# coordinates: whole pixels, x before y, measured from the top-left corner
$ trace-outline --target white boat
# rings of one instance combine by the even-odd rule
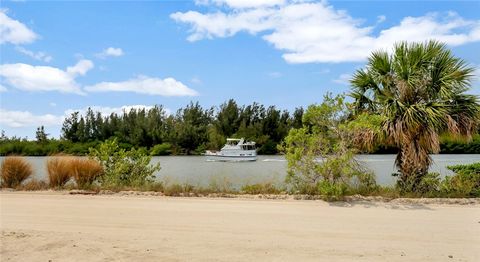
[[[227,143],[223,146],[221,150],[216,152],[214,151],[206,151],[205,155],[206,155],[208,161],[257,161],[257,153],[255,147],[255,142],[249,142],[244,140],[244,138],[239,139],[227,138]]]

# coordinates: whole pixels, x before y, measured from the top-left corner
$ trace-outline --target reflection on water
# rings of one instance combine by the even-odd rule
[[[160,162],[162,168],[156,175],[159,179],[170,182],[189,183],[195,185],[208,185],[212,183],[227,183],[235,187],[248,183],[255,183],[268,181],[274,183],[282,183],[286,175],[286,170],[287,162],[283,156],[258,156],[258,161],[254,162],[216,162],[206,161],[206,158],[202,156],[169,156],[153,157],[152,162]],[[367,168],[374,172],[377,178],[378,183],[384,185],[391,185],[395,181],[391,174],[395,172],[394,163],[395,155],[357,155],[357,160]],[[453,174],[445,167],[449,165],[472,163],[480,161],[480,154],[466,154],[462,155],[433,155],[434,163],[429,171],[440,173],[443,176]],[[46,177],[46,157],[27,157],[34,167],[36,177],[41,179]]]

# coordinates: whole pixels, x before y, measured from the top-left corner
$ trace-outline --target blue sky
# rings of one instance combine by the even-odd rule
[[[252,0],[201,0],[196,1],[145,1],[137,2],[94,1],[76,2],[38,1],[0,2],[0,127],[6,134],[33,138],[36,126],[45,125],[47,132],[58,138],[63,117],[76,109],[81,111],[91,106],[105,113],[116,112],[133,107],[145,107],[161,104],[172,112],[192,101],[198,101],[205,107],[217,105],[232,97],[240,104],[256,102],[289,110],[321,101],[325,92],[340,93],[349,91],[347,79],[357,68],[363,67],[366,58],[372,50],[391,47],[398,40],[420,41],[436,39],[446,42],[455,53],[476,68],[480,68],[480,1],[328,1]],[[471,92],[480,93],[478,80]]]

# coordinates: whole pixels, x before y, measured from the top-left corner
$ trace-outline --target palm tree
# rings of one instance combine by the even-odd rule
[[[363,113],[381,115],[383,119],[379,134],[375,135],[364,136],[398,148],[398,152],[395,163],[400,173],[399,182],[405,190],[414,191],[417,184],[427,172],[432,160],[429,154],[438,153],[440,149],[439,136],[443,133],[449,133],[470,139],[479,122],[479,115],[480,109],[477,96],[464,94],[470,87],[474,69],[468,66],[462,59],[455,57],[445,45],[436,41],[431,41],[423,43],[411,43],[401,42],[395,45],[392,53],[385,51],[377,51],[372,53],[365,68],[357,71],[351,81],[353,91],[350,95],[355,99],[354,110],[356,116]]]

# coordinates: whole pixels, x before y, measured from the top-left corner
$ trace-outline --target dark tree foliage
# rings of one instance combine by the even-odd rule
[[[44,143],[48,141],[48,135],[45,131],[44,126],[41,126],[37,128],[36,135],[36,141],[39,143]]]
[[[278,153],[276,147],[283,139],[291,128],[300,126],[303,113],[303,108],[297,108],[292,116],[288,111],[282,111],[273,106],[267,108],[257,103],[249,105],[240,106],[232,98],[216,108],[203,108],[198,102],[190,104],[180,109],[173,115],[168,115],[162,106],[156,106],[151,109],[133,109],[122,114],[112,114],[104,118],[99,112],[88,109],[84,117],[77,112],[73,113],[65,119],[62,129],[62,138],[69,141],[84,143],[98,141],[103,141],[115,136],[124,147],[140,147],[151,148],[158,144],[169,144],[172,154],[198,154],[207,149],[219,149],[225,142],[227,137],[242,137],[257,142],[259,149],[259,153],[268,154]]]

